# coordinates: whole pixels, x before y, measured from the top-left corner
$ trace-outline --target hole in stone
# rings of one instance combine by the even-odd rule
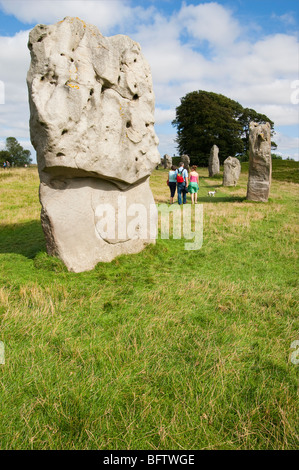
[[[90,91],[90,96],[92,96],[94,92],[94,91],[93,87]]]
[[[41,42],[42,41],[44,37],[42,35],[38,40],[37,42]]]
[[[138,161],[138,157],[136,157],[135,159],[136,163]]]
[[[73,62],[75,61],[71,58],[70,61]]]
[[[119,75],[118,77],[118,85],[120,82],[121,77]]]
[[[135,64],[137,61],[136,57],[134,60]]]
[[[149,127],[149,123],[145,123],[145,126],[148,127]]]
[[[131,126],[131,121],[127,121],[126,126],[128,128],[132,127]]]
[[[55,155],[58,157],[63,156],[65,156],[65,154],[61,152],[59,152]]]
[[[43,81],[45,77],[43,75],[40,80]]]
[[[62,56],[66,55],[64,53],[60,53],[61,57]]]
[[[72,52],[73,51],[76,49],[72,48]]]
[[[139,97],[138,94],[134,94],[133,96],[133,100],[138,100]]]
[[[63,135],[65,134],[69,131],[67,129],[63,129],[62,133],[60,134]]]

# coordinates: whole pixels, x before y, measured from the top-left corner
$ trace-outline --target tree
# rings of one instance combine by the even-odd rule
[[[11,156],[10,158],[10,153],[6,150],[1,150],[0,153],[0,166],[3,166],[3,163],[7,161],[9,161],[10,164],[11,162],[10,160]]]
[[[24,166],[25,164],[29,164],[33,161],[30,157],[31,153],[30,151],[23,148],[17,140],[16,138],[12,137],[8,137],[6,140],[6,150],[9,154],[9,158],[6,159],[13,165],[16,166]]]
[[[221,164],[229,156],[242,155],[248,148],[249,122],[253,120],[260,122],[264,122],[269,121],[273,129],[274,123],[265,116],[257,113],[253,110],[249,109],[245,109],[237,102],[220,94],[200,90],[189,93],[181,99],[181,103],[176,109],[176,117],[172,123],[177,129],[177,141],[180,154],[188,154],[194,163],[201,165],[207,165],[211,148],[214,143],[219,147],[219,158]]]
[[[243,127],[243,134],[242,138],[244,146],[243,153],[247,153],[249,150],[249,125],[252,121],[260,123],[264,123],[269,122],[271,127],[271,136],[275,135],[274,134],[274,122],[269,119],[266,115],[258,113],[253,109],[248,108],[244,108],[242,114],[239,119],[239,122],[241,122]],[[273,142],[270,143],[275,150],[278,146]]]

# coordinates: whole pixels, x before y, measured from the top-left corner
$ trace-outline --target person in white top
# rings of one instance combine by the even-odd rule
[[[177,167],[173,165],[172,165],[171,169],[168,174],[168,178],[167,183],[169,187],[170,191],[170,204],[173,204],[173,199],[175,194],[176,188],[176,171]]]

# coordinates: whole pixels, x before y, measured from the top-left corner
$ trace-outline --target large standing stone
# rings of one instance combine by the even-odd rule
[[[190,157],[187,155],[185,154],[180,157],[180,161],[184,163],[184,168],[188,170],[189,170],[190,162]]]
[[[241,166],[240,162],[237,158],[229,156],[224,162],[223,182],[223,186],[236,186],[237,183],[240,175],[241,170]]]
[[[220,172],[220,166],[218,154],[219,154],[219,149],[217,145],[213,145],[210,152],[209,163],[208,167],[209,171],[209,177],[212,177]]]
[[[158,141],[154,129],[154,98],[150,68],[141,53],[140,45],[127,36],[119,35],[107,38],[102,35],[95,26],[86,23],[78,18],[67,18],[53,25],[37,25],[30,33],[28,46],[31,52],[31,64],[27,78],[30,107],[30,128],[32,144],[36,150],[40,180],[41,219],[47,243],[48,252],[61,258],[70,270],[77,272],[92,269],[99,261],[108,261],[123,253],[135,253],[142,250],[147,243],[155,242],[155,237],[149,227],[156,224],[157,215],[152,194],[149,185],[149,175],[161,160],[157,149]]]
[[[163,158],[163,163],[164,169],[170,169],[172,165],[172,157],[166,154],[165,154]]]
[[[247,190],[247,200],[267,202],[270,189],[272,168],[271,151],[271,128],[269,123],[263,124],[259,124],[251,121],[249,128],[249,174]]]

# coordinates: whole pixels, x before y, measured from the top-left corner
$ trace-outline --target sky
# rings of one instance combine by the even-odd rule
[[[159,147],[160,154],[178,155],[175,141],[176,131],[171,122],[175,117],[176,107],[180,105],[180,98],[195,90],[204,90],[222,94],[237,101],[244,107],[248,107],[268,116],[273,122],[276,133],[274,140],[278,146],[275,152],[284,158],[289,157],[299,161],[299,4],[298,0],[220,0],[216,1],[130,0],[0,0],[0,149],[5,148],[5,139],[10,136],[16,137],[24,148],[30,149],[35,162],[35,152],[30,142],[29,129],[29,110],[26,77],[30,62],[30,55],[27,45],[29,31],[38,23],[53,24],[67,16],[77,16],[86,22],[96,25],[103,35],[125,34],[140,43],[143,55],[151,66],[156,104],[155,115],[155,130],[160,142]]]

